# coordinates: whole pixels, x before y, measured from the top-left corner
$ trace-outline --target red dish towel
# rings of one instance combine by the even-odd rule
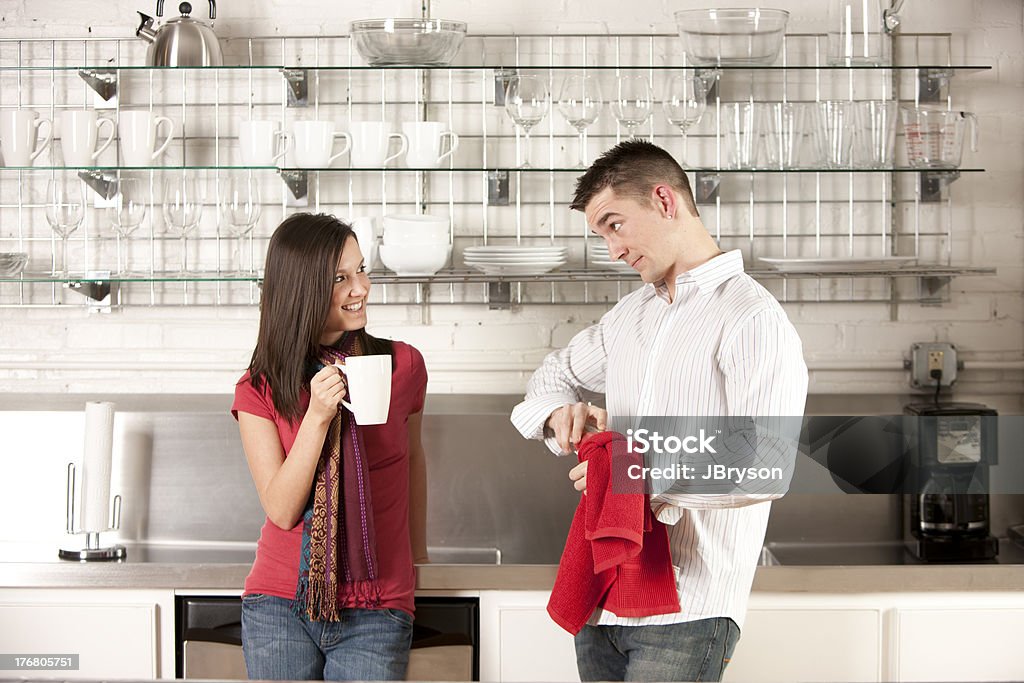
[[[678,612],[680,608],[666,529],[653,515],[641,479],[631,480],[625,475],[630,464],[643,465],[642,456],[628,452],[626,438],[619,433],[605,432],[585,437],[578,449],[579,461],[588,461],[587,495],[582,495],[573,519],[547,609],[553,620],[574,635],[580,631],[599,605],[621,617],[638,617]],[[611,491],[613,471],[618,489],[621,493]]]

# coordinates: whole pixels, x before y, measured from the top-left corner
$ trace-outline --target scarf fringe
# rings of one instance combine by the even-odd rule
[[[293,603],[293,612],[299,616],[306,616],[310,621],[319,622],[327,621],[332,622],[340,621],[339,605],[345,606],[351,600],[356,608],[373,609],[381,607],[382,596],[379,582],[375,580],[365,580],[342,584],[339,589],[334,581],[316,582],[311,583],[307,580],[300,579],[296,599]]]

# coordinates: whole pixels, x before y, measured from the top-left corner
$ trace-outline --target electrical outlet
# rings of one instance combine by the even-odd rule
[[[907,366],[911,371],[911,386],[917,389],[934,389],[936,385],[936,380],[932,373],[937,371],[941,373],[938,380],[941,386],[946,387],[952,386],[956,382],[958,368],[956,347],[949,343],[941,342],[913,343],[911,349],[910,360]]]

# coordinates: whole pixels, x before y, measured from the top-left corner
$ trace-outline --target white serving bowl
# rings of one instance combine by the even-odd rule
[[[383,245],[415,245],[448,246],[449,220],[447,216],[403,214],[392,214],[383,217]]]
[[[432,244],[410,245],[393,244],[384,244],[379,247],[380,260],[389,269],[402,276],[428,276],[434,274],[446,265],[452,248],[447,244],[436,245]]]

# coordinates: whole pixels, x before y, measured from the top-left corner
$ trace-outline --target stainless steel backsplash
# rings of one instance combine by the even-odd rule
[[[556,563],[559,558],[578,497],[566,476],[575,459],[554,457],[541,443],[522,440],[507,418],[518,396],[445,395],[429,397],[424,422],[429,484],[428,543],[440,560],[468,561],[491,557],[498,548],[502,563]],[[264,518],[242,451],[236,423],[227,411],[231,401],[224,397],[119,397],[102,397],[118,402],[113,489],[123,495],[121,536],[126,540],[153,541],[255,542]],[[41,397],[27,401],[0,400],[0,433],[4,434],[0,493],[0,541],[60,538],[64,517],[64,477],[67,460],[80,458],[84,397]],[[901,535],[899,498],[885,495],[790,495],[773,504],[768,541],[869,541],[898,539]],[[1020,523],[1021,497],[1008,505],[994,500],[994,532],[1001,535],[1007,522]],[[25,515],[26,508],[35,508],[39,514]]]

